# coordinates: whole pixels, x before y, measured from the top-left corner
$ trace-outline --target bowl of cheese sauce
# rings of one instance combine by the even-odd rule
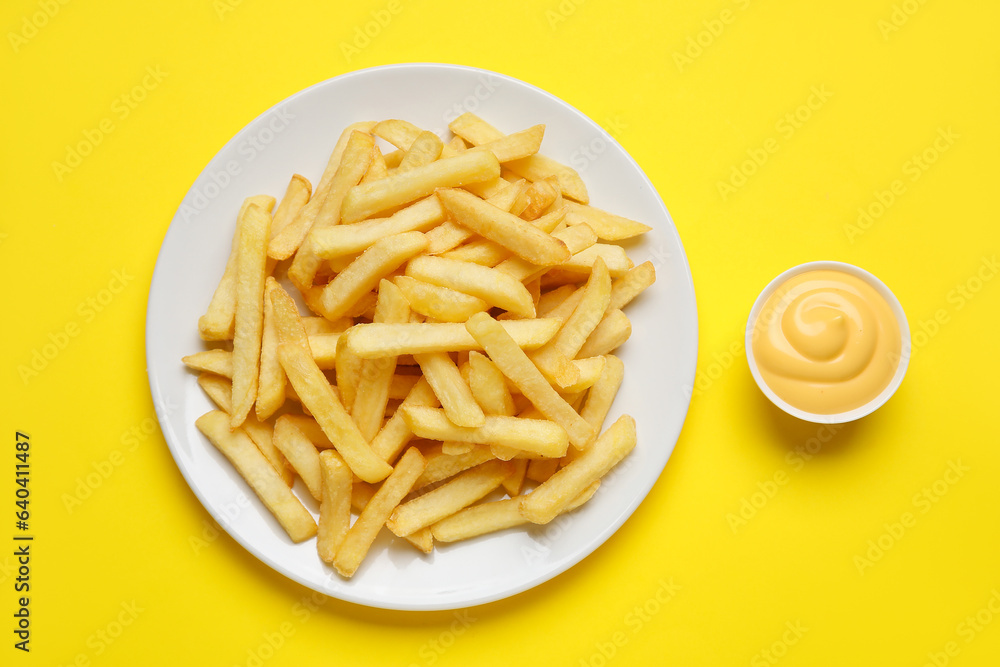
[[[799,265],[779,275],[760,294],[751,310],[746,329],[746,355],[751,372],[760,389],[774,404],[795,417],[817,423],[841,423],[856,420],[874,411],[889,399],[901,383],[906,371],[910,354],[910,340],[908,324],[901,305],[889,288],[871,273],[850,264],[831,261],[818,261]]]

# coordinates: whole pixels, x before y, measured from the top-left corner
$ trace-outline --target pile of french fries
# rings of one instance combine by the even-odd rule
[[[646,233],[648,226],[589,206],[586,188],[575,170],[539,154],[544,125],[506,135],[468,112],[451,123],[449,142],[402,120],[355,123],[344,130],[316,187],[294,174],[280,203],[265,194],[244,201],[224,274],[198,327],[209,348],[182,359],[199,374],[198,383],[219,408],[197,419],[197,428],[226,456],[295,543],[317,536],[318,555],[344,577],[353,576],[383,526],[427,554],[437,542],[453,542],[523,524],[544,524],[590,500],[603,476],[636,446],[635,422],[625,414],[606,430],[602,428],[623,378],[623,363],[611,353],[628,339],[632,328],[622,309],[656,279],[650,262],[635,267],[617,242]],[[292,489],[296,476],[319,505],[318,522]],[[294,293],[312,314],[302,315]]]

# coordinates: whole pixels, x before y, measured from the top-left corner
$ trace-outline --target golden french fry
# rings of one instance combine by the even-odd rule
[[[434,539],[445,543],[458,541],[530,523],[521,513],[520,506],[527,496],[513,497],[507,499],[479,504],[463,509],[431,526]],[[600,485],[600,481],[596,480],[563,509],[563,513],[571,511],[586,503],[596,492]],[[526,465],[529,461],[519,461]]]
[[[255,204],[250,204],[240,222],[240,238],[237,262],[237,277],[235,327],[233,361],[233,410],[231,414],[231,426],[234,428],[242,424],[254,403],[257,395],[260,353],[263,328],[263,306],[266,260],[266,242],[271,219],[268,213]]]
[[[545,266],[560,264],[570,259],[571,255],[565,243],[525,221],[492,205],[465,191],[456,189],[443,189],[436,192],[443,205],[455,221],[480,235],[506,248],[518,256],[536,265]]]
[[[308,344],[314,359],[321,370],[332,370],[336,368],[336,356],[338,348],[338,343],[343,334],[339,333],[324,333],[320,334],[313,334],[308,336]]]
[[[538,151],[544,136],[545,125],[536,125],[525,130],[508,135],[478,146],[478,150],[489,150],[495,155],[500,163],[504,163],[514,160],[527,157],[534,154]]]
[[[499,164],[493,154],[485,151],[467,151],[454,157],[443,159],[415,168],[403,173],[395,173],[383,179],[357,185],[349,191],[344,199],[342,209],[342,220],[346,225],[362,220],[387,209],[404,204],[432,194],[436,188],[453,187],[486,180],[499,176],[500,170]]]
[[[440,402],[449,420],[456,425],[466,427],[479,427],[485,423],[485,418],[482,410],[475,400],[468,385],[462,377],[456,364],[446,352],[434,352],[413,355],[426,379]]]
[[[437,407],[439,403],[436,396],[425,378],[421,377],[407,395],[400,407],[386,423],[371,442],[371,447],[379,457],[388,462],[394,461],[413,437],[413,433],[409,426],[403,418],[402,408],[412,406]]]
[[[306,205],[302,207],[294,219],[281,230],[268,244],[268,256],[277,260],[283,260],[292,256],[304,240],[324,204],[332,186],[334,177],[340,165],[342,156],[354,131],[369,133],[376,123],[366,121],[349,125],[342,133],[331,155],[318,184],[314,190],[313,195]]]
[[[482,299],[488,303],[528,318],[534,317],[534,304],[529,293],[522,283],[507,275],[490,268],[466,262],[461,262],[430,256],[418,256],[410,260],[406,268],[406,275],[421,280],[469,294]]]
[[[527,479],[535,482],[542,483],[549,479],[556,471],[559,463],[559,459],[534,459],[529,461],[528,468],[526,474]]]
[[[501,324],[485,313],[474,315],[465,326],[482,346],[495,364],[521,391],[541,413],[563,428],[569,436],[569,441],[578,449],[584,449],[596,436],[594,429],[556,392],[529,358],[505,331]]]
[[[350,526],[352,489],[352,474],[350,469],[339,455],[333,450],[328,449],[318,454],[322,484],[322,493],[317,535],[317,548],[319,555],[324,562],[332,563],[338,548],[345,538]]]
[[[571,225],[583,223],[590,225],[602,240],[611,241],[618,241],[638,236],[652,230],[649,226],[587,205],[574,202],[566,202],[569,209],[566,217],[567,223]]]
[[[460,137],[454,136],[449,141],[444,144],[441,155],[441,158],[452,157],[468,149],[465,143]]]
[[[317,526],[312,516],[295,496],[254,444],[243,429],[230,430],[229,415],[220,411],[210,411],[195,421],[196,426],[230,462],[268,509],[293,541],[300,542],[316,534]]]
[[[480,499],[499,486],[501,482],[510,472],[510,466],[504,462],[492,460],[468,470],[443,485],[397,507],[385,524],[395,534],[402,537],[433,524]]]
[[[290,381],[304,405],[320,425],[327,436],[356,475],[365,481],[373,483],[384,479],[391,471],[391,467],[374,453],[334,393],[322,372],[316,365],[311,356],[307,354],[298,346],[282,343],[279,347],[279,359]]]
[[[269,241],[274,239],[298,214],[310,199],[312,191],[312,187],[309,180],[298,174],[294,174],[291,178],[286,190],[285,194],[274,213],[269,236]]]
[[[386,324],[373,323],[356,325],[340,336],[353,354],[361,358],[373,358],[434,352],[451,352],[481,350],[481,346],[461,323],[424,323]],[[538,348],[552,338],[562,322],[555,318],[506,321],[501,324],[521,348],[530,350]]]
[[[360,377],[351,411],[351,415],[365,440],[370,442],[380,430],[389,397],[389,390],[396,370],[396,357],[389,356],[376,359],[363,360],[360,371]],[[380,284],[374,322],[399,323],[409,322],[410,306],[402,292],[390,281],[383,280]]]
[[[469,355],[469,385],[475,399],[482,407],[486,415],[504,415],[511,416],[515,414],[514,402],[501,370],[487,357],[477,351],[471,351]]]
[[[374,135],[386,141],[402,151],[408,151],[413,143],[420,135],[422,131],[419,127],[405,120],[393,119],[382,121],[375,125],[372,131]]]
[[[432,255],[444,253],[456,247],[474,235],[473,231],[455,222],[449,220],[428,232],[429,243],[427,253]],[[524,184],[523,180],[513,184],[509,184],[501,178],[496,179],[503,184],[496,192],[485,200],[489,203],[504,211],[508,211],[516,199]]]
[[[614,281],[612,288],[611,300],[608,309],[622,309],[643,291],[655,282],[655,270],[651,262],[647,261],[631,269],[622,277]]]
[[[232,352],[220,349],[207,350],[183,357],[182,361],[185,365],[194,370],[212,373],[231,379],[233,370],[232,365]]]
[[[440,223],[441,219],[429,216],[418,217],[413,215],[402,217],[398,213],[392,217],[383,219],[375,219],[350,225],[340,225],[316,231],[313,238],[313,246],[318,256],[327,259],[332,259],[362,252],[382,238],[412,231],[425,231]]]
[[[523,458],[512,459],[512,473],[502,481],[502,485],[509,496],[513,497],[521,493],[523,488],[529,459]]]
[[[600,356],[581,359],[574,359],[570,363],[577,367],[578,379],[575,383],[560,388],[560,393],[566,395],[571,395],[583,392],[594,385],[599,379],[604,370],[606,363],[604,356]],[[567,402],[572,402],[567,399]]]
[[[624,372],[624,364],[619,358],[612,355],[605,355],[606,362],[598,381],[591,387],[580,415],[596,429],[601,429],[623,380]]]
[[[621,278],[634,266],[621,246],[610,244],[596,243],[575,254],[567,261],[559,266],[559,270],[589,273],[598,257],[603,259],[610,273],[613,278]]]
[[[427,248],[427,239],[421,232],[407,232],[382,239],[369,248],[355,261],[333,279],[322,291],[322,302],[325,310],[324,315],[329,319],[336,319],[348,313],[361,297],[376,287],[381,279],[398,268],[410,258]]]
[[[553,237],[563,242],[571,253],[578,253],[596,243],[596,236],[587,225],[579,225],[574,227],[552,232]],[[539,267],[519,257],[511,257],[496,265],[497,270],[510,275],[520,281],[527,282],[544,273],[546,267]],[[552,214],[548,214],[537,222],[556,216],[560,216],[564,212],[560,210]]]
[[[550,177],[535,182],[525,189],[513,207],[511,212],[526,220],[534,220],[541,216],[545,210],[552,206],[561,195],[557,181],[554,177]]]
[[[463,322],[474,313],[487,310],[490,306],[482,299],[447,288],[417,280],[408,276],[398,276],[393,280],[401,290],[415,312],[442,322]]]
[[[247,434],[286,484],[290,487],[294,481],[294,472],[282,454],[275,446],[273,442],[273,429],[270,423],[258,421],[254,414],[249,414],[242,427]],[[232,408],[232,395],[231,382],[220,376],[203,373],[198,377],[198,383],[213,402],[223,411],[229,414]]]
[[[302,479],[310,494],[317,500],[322,500],[322,483],[318,451],[314,445],[285,415],[276,420],[274,428],[273,443],[284,456],[295,471]]]
[[[368,182],[385,178],[388,174],[388,168],[384,157],[379,147],[375,145],[372,150],[370,165],[361,182]]]
[[[575,293],[577,288],[572,285],[563,285],[555,289],[542,293],[536,307],[536,313],[539,318],[547,317],[569,297]],[[566,312],[566,318],[572,311],[572,307]]]
[[[578,353],[578,357],[583,358],[606,355],[615,350],[631,336],[631,324],[627,316],[620,310],[608,310],[604,317],[587,339],[583,346]]]
[[[424,461],[419,451],[411,446],[405,453],[385,481],[364,508],[358,518],[349,530],[334,557],[333,564],[340,575],[348,578],[353,576],[382,527],[412,487],[414,481],[424,469]]]
[[[567,387],[579,382],[579,369],[568,362],[577,356],[587,339],[597,327],[604,316],[610,301],[611,289],[611,279],[607,268],[602,259],[598,257],[589,280],[583,290],[581,299],[559,331],[550,341],[533,353],[530,358],[544,375],[557,383],[560,387]]]
[[[443,149],[443,142],[433,132],[423,131],[414,139],[397,168],[397,173],[402,173],[435,161],[440,157]]]
[[[442,453],[449,455],[461,455],[470,452],[475,446],[470,443],[464,443],[452,441],[446,441],[442,443]]]
[[[483,426],[475,428],[457,426],[450,421],[443,410],[418,406],[406,406],[397,411],[403,416],[413,433],[421,437],[437,440],[448,440],[493,445],[501,445],[546,457],[557,458],[565,455],[568,443],[566,430],[551,421],[504,416],[486,416]]]
[[[461,454],[450,455],[444,452],[443,444],[426,447],[423,451],[426,463],[424,471],[414,484],[414,491],[418,491],[423,488],[437,483],[494,458],[488,447],[473,444],[471,449]]]
[[[336,376],[340,399],[346,411],[350,413],[353,406],[361,376],[363,360],[346,347],[346,338],[342,336],[338,339],[335,360]]]
[[[268,276],[265,282],[265,288],[263,310],[264,326],[262,335],[259,378],[255,411],[259,420],[266,420],[278,410],[284,402],[285,396],[286,377],[277,358],[278,333],[270,295],[280,287],[274,277]]]
[[[300,289],[304,290],[311,287],[322,260],[317,255],[313,240],[314,231],[332,227],[340,223],[342,203],[347,192],[359,183],[370,165],[374,143],[373,137],[365,133],[356,131],[351,134],[326,198],[295,257],[288,271],[288,277]]]
[[[532,492],[522,502],[521,511],[528,520],[537,524],[548,523],[589,486],[602,477],[634,448],[636,441],[635,421],[629,415],[623,415],[587,449]]]
[[[274,197],[262,195],[245,198],[239,213],[231,251],[220,282],[215,291],[205,315],[199,318],[198,326],[201,339],[209,341],[230,340],[234,338],[237,274],[237,261],[240,233],[240,222],[243,218],[247,207],[254,203],[269,212],[274,203]]]
[[[353,326],[353,321],[349,318],[342,318],[336,321],[330,321],[323,317],[311,316],[300,317],[303,328],[308,335],[332,333],[341,333]]]
[[[273,315],[279,344],[292,344],[297,346],[307,353],[312,354],[306,330],[293,299],[279,284],[275,284],[269,292],[268,297],[271,302]]]

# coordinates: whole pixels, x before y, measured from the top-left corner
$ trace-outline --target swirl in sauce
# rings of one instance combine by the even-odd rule
[[[794,407],[816,414],[835,414],[861,407],[879,395],[892,380],[900,359],[901,341],[898,323],[888,303],[873,287],[858,277],[836,270],[817,270],[803,273],[789,279],[770,296],[758,315],[753,333],[752,350],[763,381],[783,400]]]

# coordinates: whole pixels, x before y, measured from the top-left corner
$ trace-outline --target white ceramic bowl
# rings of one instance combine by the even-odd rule
[[[812,261],[790,268],[773,279],[758,296],[750,312],[745,333],[745,350],[750,371],[758,386],[771,402],[790,415],[806,421],[825,424],[845,423],[859,419],[871,413],[887,402],[900,385],[906,372],[911,351],[911,344],[908,323],[902,307],[895,295],[884,283],[872,274],[854,265],[836,261]],[[848,411],[831,414],[812,413],[790,405],[775,393],[765,382],[759,370],[753,351],[753,337],[756,323],[761,310],[773,293],[789,279],[803,273],[818,270],[831,270],[843,272],[863,280],[878,292],[889,305],[898,324],[901,342],[900,360],[895,373],[888,385],[873,399],[864,405]]]

